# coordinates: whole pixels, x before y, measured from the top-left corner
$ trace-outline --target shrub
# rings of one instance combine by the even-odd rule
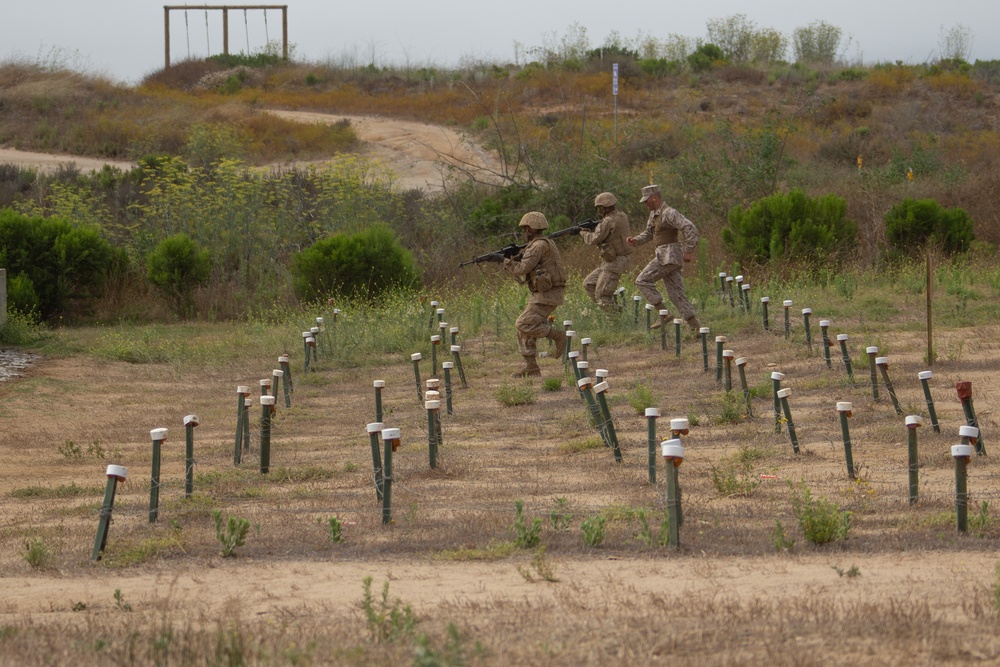
[[[846,218],[846,200],[833,195],[810,198],[798,189],[786,194],[777,194],[758,200],[745,209],[738,206],[729,211],[728,226],[722,229],[724,247],[742,263],[749,264],[793,258],[797,260],[812,260],[822,264],[836,259],[835,255],[856,246],[856,225]]]
[[[222,557],[232,557],[236,548],[244,545],[246,536],[250,527],[249,520],[231,515],[224,521],[220,510],[213,510],[212,513],[214,521],[217,539],[222,546],[221,553]]]
[[[815,544],[824,544],[841,539],[846,539],[850,524],[850,511],[840,511],[836,504],[824,498],[813,498],[810,490],[806,484],[802,481],[797,492],[791,484],[794,493],[792,501],[793,512],[797,519],[807,540]]]
[[[606,517],[603,515],[597,515],[584,520],[581,525],[581,529],[585,545],[592,547],[600,546],[604,542]]]
[[[533,404],[536,398],[534,388],[529,380],[517,385],[505,382],[497,389],[495,394],[498,402],[507,407]]]
[[[941,247],[945,252],[955,253],[967,250],[974,239],[973,222],[969,216],[963,209],[957,208],[945,209],[933,199],[914,200],[906,199],[888,212],[884,217],[887,239],[892,249],[904,253],[914,251],[929,241]]]
[[[98,295],[103,287],[105,276],[118,256],[111,246],[93,227],[77,227],[58,217],[45,218],[24,216],[10,209],[3,209],[0,213],[0,265],[7,269],[11,294],[11,306],[23,313],[37,312],[41,319],[48,319],[75,304]]]
[[[185,234],[179,233],[165,239],[159,243],[147,259],[147,279],[170,299],[172,308],[177,316],[183,318],[187,317],[193,309],[193,292],[196,287],[207,282],[211,268],[211,262],[208,250],[203,250]]]
[[[516,513],[514,527],[515,536],[514,543],[518,548],[530,548],[538,545],[540,541],[540,536],[542,520],[536,517],[529,526],[525,519],[523,511],[523,502],[518,499],[515,503]]]
[[[294,257],[292,262],[293,288],[300,300],[312,301],[332,295],[338,295],[365,301],[376,300],[387,292],[397,288],[412,289],[419,287],[419,280],[411,253],[400,244],[391,230],[381,225],[376,225],[354,234],[337,234],[317,242]]]

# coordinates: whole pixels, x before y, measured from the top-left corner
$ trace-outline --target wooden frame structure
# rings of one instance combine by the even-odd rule
[[[171,63],[170,54],[170,12],[177,10],[221,10],[222,14],[223,48],[223,54],[229,55],[229,37],[228,16],[229,10],[243,11],[254,10],[280,10],[282,15],[282,58],[288,60],[288,23],[287,19],[288,5],[164,5],[165,52],[165,68],[169,68]]]

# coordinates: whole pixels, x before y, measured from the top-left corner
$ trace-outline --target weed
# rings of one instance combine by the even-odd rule
[[[656,405],[651,389],[642,383],[636,383],[627,395],[627,400],[630,406],[640,415],[644,415],[646,408],[653,407]]]
[[[490,561],[499,560],[507,557],[514,553],[517,547],[513,543],[506,541],[500,542],[491,542],[482,548],[468,547],[462,547],[455,549],[443,551],[439,553],[439,558],[460,561]]]
[[[214,521],[217,539],[222,546],[221,555],[225,557],[232,557],[236,548],[244,545],[245,539],[250,527],[250,522],[246,519],[230,515],[224,524],[221,511],[214,509],[212,513]]]
[[[836,504],[823,498],[813,498],[809,488],[803,480],[799,485],[799,491],[795,492],[795,486],[790,481],[789,486],[793,489],[792,507],[807,540],[815,544],[825,544],[835,540],[846,539],[850,526],[850,512],[840,510]]]
[[[572,517],[572,515],[566,512],[568,500],[564,497],[559,497],[555,499],[556,507],[549,513],[550,527],[554,530],[561,531],[569,528]]]
[[[581,524],[581,529],[585,545],[592,547],[598,547],[603,543],[605,536],[605,529],[606,517],[603,515],[597,515],[584,520]]]
[[[605,446],[604,441],[598,436],[594,436],[562,443],[558,446],[561,453],[573,453],[587,451],[595,449],[599,449]]]
[[[743,401],[739,398],[735,392],[729,392],[722,395],[720,414],[716,422],[720,424],[734,424],[739,423],[745,418],[744,405]]]
[[[795,540],[787,537],[783,525],[780,520],[776,519],[774,528],[772,532],[772,539],[776,552],[789,551],[795,546]]]
[[[331,543],[339,543],[343,542],[343,536],[341,523],[337,517],[329,517],[328,522],[329,527],[328,532],[328,538]]]
[[[83,611],[87,609],[87,605],[82,601],[74,602],[71,608],[72,611],[75,612]]]
[[[648,545],[653,544],[653,537],[649,523],[644,509],[640,508],[637,513],[636,517],[640,524],[640,531],[638,535],[638,539]]]
[[[1000,612],[1000,562],[998,562],[995,567],[995,573],[993,587],[993,602],[999,614]]]
[[[852,565],[850,568],[845,571],[844,569],[837,566],[838,565],[833,565],[832,568],[837,572],[838,576],[843,577],[846,575],[849,578],[855,578],[861,576],[860,569],[856,565]]]
[[[127,612],[131,612],[132,608],[131,604],[125,601],[124,596],[120,588],[116,588],[113,597],[115,601],[116,608],[121,611]]]
[[[73,440],[67,439],[62,445],[58,445],[57,449],[64,458],[71,460],[78,460],[83,457],[83,452],[80,446],[76,444]]]
[[[539,545],[542,520],[536,517],[529,527],[526,522],[523,513],[523,503],[520,499],[515,502],[516,514],[514,528],[515,535],[514,544],[519,548],[530,548]]]
[[[759,478],[754,475],[753,463],[756,459],[756,454],[752,454],[743,449],[735,455],[721,459],[719,464],[711,466],[711,477],[713,485],[720,494],[726,497],[750,497],[760,484]]]
[[[531,561],[531,570],[518,565],[517,569],[523,578],[530,583],[534,583],[536,580],[535,575],[541,580],[554,583],[560,581],[555,575],[554,568],[545,555],[547,548],[543,545],[538,547]],[[533,569],[535,574],[531,574]]]
[[[989,515],[989,500],[984,500],[981,504],[977,513],[969,517],[968,522],[968,526],[971,534],[978,538],[984,537],[986,529],[991,525],[993,519]]]
[[[481,643],[477,641],[470,652],[466,646],[466,640],[462,637],[454,623],[449,622],[447,626],[447,638],[443,647],[439,650],[435,649],[431,640],[427,635],[420,634],[416,639],[416,647],[414,651],[413,667],[461,667],[470,663],[468,658],[485,655],[485,649]]]
[[[495,395],[498,402],[507,407],[533,404],[536,398],[534,387],[528,380],[518,385],[505,383],[498,388]]]
[[[25,552],[23,555],[24,560],[33,568],[38,569],[44,568],[50,563],[53,553],[52,549],[45,540],[39,537],[35,537],[24,541]]]
[[[543,381],[542,386],[543,391],[553,392],[560,391],[562,387],[562,378],[548,378]]]
[[[412,635],[416,626],[419,621],[414,614],[410,605],[403,605],[399,598],[389,601],[389,581],[384,582],[381,596],[377,601],[373,598],[371,590],[372,576],[366,576],[363,580],[363,590],[362,609],[364,613],[368,628],[374,640],[378,643],[387,641],[392,642]]]

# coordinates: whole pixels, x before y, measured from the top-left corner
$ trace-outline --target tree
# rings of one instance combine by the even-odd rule
[[[796,62],[810,64],[833,64],[837,58],[843,33],[840,28],[821,20],[809,24],[808,26],[796,28],[793,33],[792,44]]]
[[[941,25],[938,44],[939,56],[941,60],[961,61],[966,62],[970,59],[973,41],[972,29],[959,23],[946,30]]]
[[[906,199],[888,212],[884,218],[888,242],[893,249],[902,252],[913,252],[929,242],[939,245],[945,252],[952,253],[962,252],[969,249],[971,243],[974,239],[972,218],[961,208],[945,209],[933,199],[914,200]]]

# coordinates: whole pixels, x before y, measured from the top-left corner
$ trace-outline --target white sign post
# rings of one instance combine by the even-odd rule
[[[613,63],[613,85],[614,107],[614,123],[615,141],[617,144],[617,107],[618,85],[618,63]]]

